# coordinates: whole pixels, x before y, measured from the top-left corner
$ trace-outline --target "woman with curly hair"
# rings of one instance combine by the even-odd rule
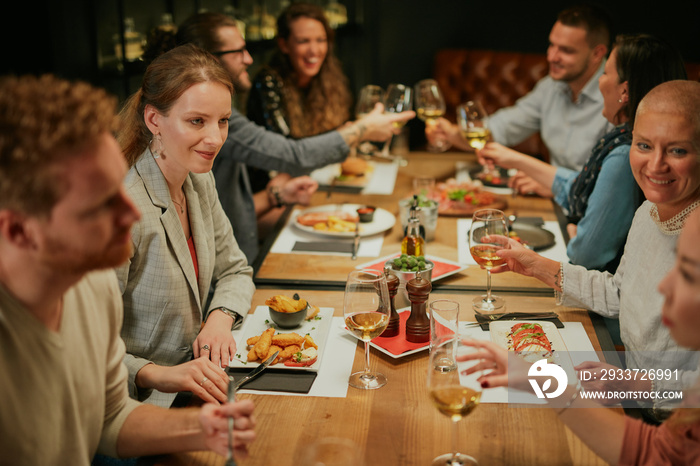
[[[339,127],[348,121],[352,102],[348,81],[337,58],[333,54],[334,31],[330,27],[322,7],[306,3],[293,3],[280,14],[278,21],[277,50],[268,64],[264,66],[254,80],[247,104],[248,116],[251,120],[271,130],[296,139],[320,134]]]

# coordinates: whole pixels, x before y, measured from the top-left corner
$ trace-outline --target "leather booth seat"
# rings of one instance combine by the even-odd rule
[[[455,110],[458,105],[469,100],[480,100],[489,115],[501,108],[513,105],[517,99],[529,92],[539,80],[549,72],[545,54],[533,54],[487,50],[455,49],[442,49],[435,54],[433,74],[446,100],[446,118],[455,122]],[[514,148],[518,150],[548,160],[548,152],[539,135],[535,134]],[[700,63],[686,63],[689,80],[700,80]]]
[[[455,110],[458,105],[469,100],[479,100],[490,115],[500,108],[513,105],[517,99],[528,93],[540,79],[549,72],[545,54],[532,54],[486,50],[456,49],[441,49],[435,55],[433,75],[445,97],[446,105],[446,117],[455,122]],[[548,152],[537,133],[514,147],[518,150],[548,160]]]

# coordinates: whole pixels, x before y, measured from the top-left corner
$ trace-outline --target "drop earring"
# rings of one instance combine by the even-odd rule
[[[151,140],[149,144],[151,151],[153,155],[154,159],[159,159],[161,155],[163,150],[162,145],[162,140],[160,134],[156,134]],[[153,145],[154,139],[155,139],[157,147],[150,147],[151,146]]]

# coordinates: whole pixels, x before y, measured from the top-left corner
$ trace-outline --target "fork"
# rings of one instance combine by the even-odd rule
[[[233,438],[234,420],[232,416],[228,420],[228,449],[229,451],[227,460],[224,466],[237,466],[233,453]],[[235,400],[236,385],[232,376],[229,376],[228,395],[228,402],[232,404]]]

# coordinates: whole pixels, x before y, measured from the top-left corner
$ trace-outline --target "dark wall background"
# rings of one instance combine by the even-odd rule
[[[338,32],[338,54],[343,62],[356,92],[363,84],[373,83],[385,86],[392,81],[411,84],[432,74],[433,53],[440,48],[480,48],[541,53],[545,51],[549,32],[558,12],[571,3],[551,0],[528,2],[520,0],[479,1],[471,0],[343,0],[356,24]],[[35,73],[52,72],[67,78],[87,80],[99,85],[106,85],[104,74],[98,70],[96,38],[106,23],[114,24],[119,1],[132,10],[165,11],[168,7],[176,12],[175,22],[179,23],[188,12],[206,4],[206,0],[35,0],[31,2],[14,0],[4,2],[0,23],[3,48],[0,73]],[[673,0],[662,2],[642,2],[638,0],[609,1],[604,4],[615,20],[617,32],[645,32],[663,37],[678,47],[687,61],[700,62],[700,0]],[[259,62],[265,58],[264,50],[258,49],[255,56]]]

